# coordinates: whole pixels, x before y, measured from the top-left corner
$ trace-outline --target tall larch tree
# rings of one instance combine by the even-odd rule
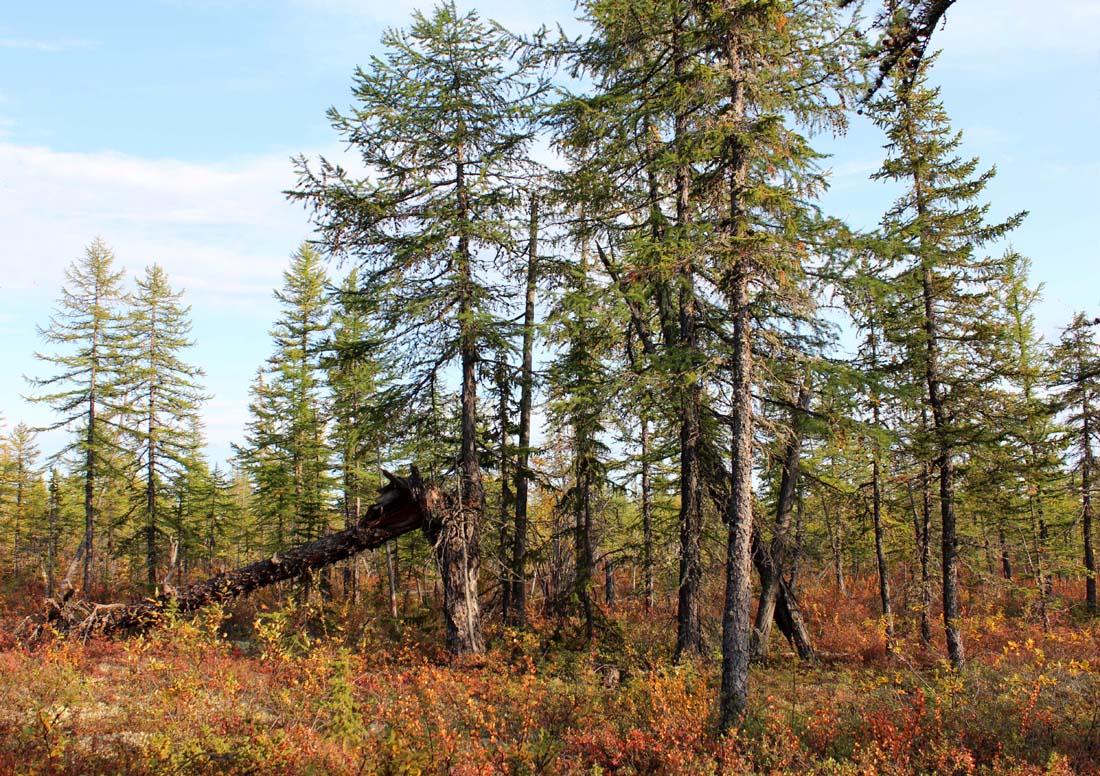
[[[1000,261],[981,256],[978,249],[1006,234],[1024,218],[1019,213],[1000,223],[987,223],[988,205],[977,202],[995,171],[978,172],[979,160],[959,157],[961,134],[953,131],[936,89],[927,85],[927,74],[934,57],[921,63],[912,77],[894,77],[891,93],[874,103],[875,121],[886,131],[888,158],[874,178],[899,182],[907,189],[884,216],[882,226],[911,317],[910,362],[922,377],[930,419],[930,436],[939,486],[938,502],[941,521],[943,618],[951,664],[961,670],[966,657],[959,625],[957,487],[956,467],[958,456],[975,433],[973,409],[983,387],[996,377],[1000,366],[988,355],[994,333],[982,311],[983,304],[992,304],[992,284],[1002,269]]]
[[[525,61],[512,61],[513,40],[500,27],[485,23],[473,12],[462,14],[448,1],[426,15],[417,11],[408,30],[390,30],[383,36],[384,54],[355,72],[353,92],[358,103],[347,113],[329,110],[331,123],[373,173],[364,181],[322,158],[316,170],[301,159],[299,186],[291,195],[311,206],[322,239],[333,253],[353,256],[361,263],[363,290],[376,295],[379,328],[387,333],[388,362],[400,367],[409,408],[432,389],[447,364],[459,361],[461,415],[458,460],[458,492],[453,513],[432,528],[443,580],[447,648],[454,654],[483,652],[478,576],[484,497],[479,455],[478,364],[483,354],[501,349],[500,311],[507,301],[498,269],[516,259],[516,235],[522,232],[521,184],[529,169],[526,152],[534,131],[530,120],[534,97],[544,88]]]
[[[37,392],[31,399],[47,404],[60,417],[46,428],[71,428],[75,437],[57,455],[76,454],[83,478],[84,502],[84,535],[78,551],[83,559],[82,588],[86,595],[93,585],[95,567],[96,491],[101,475],[108,473],[115,436],[108,432],[107,424],[117,421],[118,372],[124,297],[121,270],[115,270],[113,251],[98,237],[87,248],[84,255],[65,270],[66,282],[49,326],[39,329],[39,335],[47,345],[57,348],[54,352],[36,353],[36,358],[57,369],[51,376],[29,380]]]
[[[819,157],[800,130],[843,129],[854,41],[829,2],[741,2],[730,0],[700,4],[698,22],[712,60],[709,78],[700,96],[706,141],[697,185],[710,233],[707,272],[716,278],[725,308],[725,391],[729,398],[730,450],[726,583],[722,628],[722,675],[719,719],[723,731],[733,727],[746,709],[751,642],[754,433],[754,388],[758,381],[758,354],[773,352],[814,319],[812,291],[807,284],[807,272],[820,262],[826,235],[814,204],[826,182],[817,164]]]
[[[138,461],[144,472],[141,511],[144,518],[146,581],[151,589],[156,587],[163,527],[161,523],[166,502],[162,491],[166,483],[180,476],[197,453],[201,440],[193,433],[204,396],[199,380],[204,372],[184,360],[185,353],[192,346],[190,308],[182,303],[182,292],[172,290],[163,267],[154,263],[146,268],[144,277],[136,279],[137,290],[133,295],[127,330],[128,363],[124,371],[127,391],[132,398],[126,410],[131,431],[137,443]]]
[[[311,541],[319,537],[326,527],[328,503],[331,494],[330,453],[328,441],[324,383],[321,372],[320,351],[331,321],[331,313],[326,285],[328,280],[319,252],[308,244],[303,244],[292,257],[290,266],[284,273],[284,286],[274,294],[282,310],[271,331],[275,350],[269,361],[271,387],[280,410],[281,445],[289,471],[295,507],[294,528],[298,541]]]
[[[1061,333],[1052,357],[1054,376],[1052,381],[1058,407],[1063,412],[1078,479],[1082,536],[1083,562],[1086,578],[1085,600],[1087,611],[1094,615],[1098,613],[1097,592],[1097,566],[1095,550],[1093,497],[1097,484],[1097,446],[1100,441],[1100,340],[1097,336],[1100,319],[1090,319],[1078,312]]]

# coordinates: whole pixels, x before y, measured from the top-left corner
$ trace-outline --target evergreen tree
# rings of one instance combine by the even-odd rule
[[[83,558],[82,588],[87,595],[93,582],[95,529],[97,511],[95,498],[99,478],[106,473],[114,441],[106,426],[117,421],[119,386],[119,349],[123,339],[120,329],[124,296],[121,287],[122,271],[114,271],[114,254],[103,241],[97,238],[88,247],[83,257],[66,269],[66,285],[48,327],[38,331],[45,343],[60,349],[53,353],[35,353],[36,357],[58,370],[48,377],[29,380],[40,392],[31,398],[49,405],[60,417],[47,428],[72,428],[77,436],[57,454],[77,454],[84,481],[84,537],[78,552]]]
[[[38,463],[40,452],[34,431],[24,423],[18,423],[3,441],[4,454],[3,467],[3,488],[0,493],[5,496],[0,502],[0,508],[8,524],[11,538],[11,563],[13,572],[19,569],[20,557],[31,544],[39,544],[36,540],[44,527],[38,524],[44,501],[44,490]]]
[[[1069,440],[1078,476],[1083,548],[1083,561],[1086,577],[1086,607],[1090,614],[1097,615],[1097,566],[1094,545],[1094,531],[1093,494],[1096,487],[1097,464],[1096,446],[1100,439],[1100,341],[1097,337],[1095,327],[1100,324],[1100,319],[1090,320],[1078,312],[1062,332],[1052,357],[1055,376],[1053,382],[1059,408],[1064,412],[1065,422],[1069,430]]]
[[[319,354],[323,339],[330,323],[330,311],[325,289],[327,278],[319,253],[306,243],[292,256],[291,267],[284,274],[284,287],[274,294],[284,310],[271,332],[276,351],[269,361],[272,372],[272,387],[278,399],[282,426],[282,446],[289,466],[295,506],[295,530],[300,541],[309,541],[319,537],[327,526],[327,512],[331,490],[330,459]]]
[[[317,251],[305,243],[292,257],[291,266],[284,273],[284,287],[274,293],[283,310],[270,333],[276,350],[254,382],[245,442],[236,452],[254,479],[257,514],[273,529],[272,546],[278,551],[292,542],[310,541],[320,536],[327,527],[332,485],[327,417],[319,354],[331,319],[325,288],[327,277]]]
[[[874,104],[876,121],[887,132],[889,157],[874,178],[902,182],[907,191],[884,216],[883,228],[912,330],[909,342],[911,365],[923,377],[935,466],[939,476],[939,505],[942,529],[943,615],[951,664],[960,669],[966,660],[959,622],[956,466],[959,453],[978,433],[972,408],[980,402],[981,389],[991,383],[999,372],[993,339],[998,335],[981,310],[991,294],[990,285],[1002,270],[1001,262],[976,255],[978,248],[1001,237],[1021,221],[1023,213],[997,224],[985,223],[988,206],[976,203],[995,171],[977,173],[979,161],[956,156],[962,137],[951,130],[937,90],[926,85],[931,60],[919,64],[911,80],[894,78],[891,93]]]
[[[453,3],[442,3],[428,16],[415,11],[408,31],[388,31],[382,39],[387,52],[356,72],[354,92],[359,104],[347,115],[330,109],[332,125],[351,143],[374,176],[362,182],[322,159],[316,173],[301,159],[299,188],[291,195],[312,205],[321,236],[332,252],[352,254],[362,262],[364,291],[377,295],[379,330],[387,332],[387,361],[403,376],[406,405],[410,407],[434,386],[440,370],[457,358],[460,368],[462,410],[457,508],[442,524],[436,541],[443,578],[448,649],[457,654],[484,650],[477,582],[484,497],[478,451],[477,366],[481,352],[500,349],[501,331],[497,312],[505,302],[496,269],[513,258],[520,190],[516,180],[527,172],[525,152],[533,131],[529,121],[533,96],[543,88],[523,61],[513,67],[508,62],[514,42],[501,28],[483,23],[475,13],[459,15]]]
[[[172,291],[162,266],[154,264],[146,268],[144,277],[138,279],[129,318],[128,365],[123,376],[132,397],[127,410],[138,447],[138,463],[145,471],[142,503],[146,556],[146,580],[150,588],[155,588],[160,560],[161,520],[165,506],[162,491],[163,485],[181,474],[198,453],[201,440],[194,432],[200,405],[205,397],[198,382],[203,371],[183,361],[183,352],[191,346],[189,308],[181,304],[182,292]]]

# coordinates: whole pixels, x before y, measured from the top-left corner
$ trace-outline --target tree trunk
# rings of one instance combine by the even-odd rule
[[[882,500],[881,491],[880,469],[876,445],[872,466],[872,514],[880,601],[886,641],[886,653],[892,652],[894,637],[894,626],[891,606],[889,576],[884,546],[884,531],[881,504]]]
[[[500,525],[499,546],[499,557],[502,621],[511,622],[512,595],[513,591],[511,568],[509,556],[514,544],[511,534],[513,514],[512,510],[514,498],[511,487],[511,473],[509,445],[509,416],[510,390],[506,352],[502,349],[498,354],[498,363],[496,367],[495,380],[498,391],[497,419],[499,430],[498,444],[499,448],[498,462],[500,483],[499,520]]]
[[[770,556],[765,550],[758,531],[754,529],[751,542],[752,562],[760,577],[762,587],[774,580],[777,592],[775,605],[772,609],[774,622],[784,636],[803,660],[813,660],[816,656],[808,630],[806,626],[792,586],[778,574]]]
[[[444,588],[444,612],[447,632],[446,645],[451,654],[481,654],[484,650],[478,587],[478,577],[480,566],[480,532],[484,502],[483,486],[478,454],[476,369],[478,361],[470,240],[467,232],[470,215],[465,171],[464,150],[460,143],[457,151],[456,190],[460,231],[458,236],[457,269],[460,286],[458,319],[460,328],[459,351],[461,366],[461,435],[459,467],[459,497],[454,512],[441,522],[433,537]]]
[[[687,654],[702,655],[703,649],[699,594],[702,572],[700,543],[702,528],[702,497],[698,450],[701,421],[701,391],[697,351],[695,282],[693,262],[689,254],[677,256],[681,268],[678,279],[679,334],[678,343],[680,394],[680,553],[677,625],[676,660]],[[687,138],[689,116],[679,109],[674,118],[674,145],[680,158],[675,171],[675,209],[677,240],[684,240],[691,223],[691,170],[684,147]],[[686,64],[682,34],[683,16],[677,15],[672,38],[674,79],[683,83]]]
[[[753,367],[748,299],[748,269],[744,260],[739,260],[734,270],[731,298],[731,310],[734,318],[733,389],[733,416],[731,442],[731,472],[725,593],[722,634],[722,676],[719,725],[724,732],[733,729],[746,709],[750,658],[752,586],[751,565],[753,415],[751,388]]]
[[[223,604],[277,582],[302,577],[369,549],[381,546],[389,540],[418,528],[437,533],[440,525],[447,522],[447,499],[436,486],[424,482],[415,468],[407,479],[386,474],[390,481],[380,492],[379,497],[355,526],[230,572],[225,572],[177,591],[169,590],[135,604],[90,605],[70,599],[71,591],[61,598],[48,601],[45,622],[62,631],[85,637],[93,633],[135,634],[156,626],[168,609],[185,616],[211,604]]]
[[[819,493],[823,512],[828,532],[833,558],[833,567],[835,583],[839,594],[846,596],[847,592],[844,573],[842,552],[843,548],[843,538],[842,533],[843,523],[841,517],[837,513],[835,523],[830,517],[828,502],[824,493]]]
[[[960,615],[957,566],[958,546],[954,490],[955,480],[954,453],[949,430],[949,412],[945,402],[939,369],[939,346],[932,268],[925,266],[922,279],[924,307],[924,326],[926,342],[925,378],[933,419],[933,426],[938,448],[937,466],[940,476],[940,506],[942,530],[942,577],[943,619],[947,640],[949,661],[955,670],[961,670],[965,662],[965,652],[958,621]]]
[[[802,379],[799,384],[796,408],[791,411],[789,435],[783,460],[780,484],[776,507],[775,530],[770,549],[772,572],[766,577],[761,574],[762,586],[752,637],[752,654],[754,659],[763,659],[767,653],[771,625],[774,619],[779,587],[787,568],[788,546],[788,535],[793,512],[798,478],[802,439],[802,414],[809,408],[810,394],[808,379]]]
[[[510,614],[514,625],[522,627],[526,624],[526,590],[527,516],[530,473],[528,468],[530,451],[533,395],[533,352],[535,328],[535,300],[537,287],[538,259],[539,200],[537,194],[531,194],[530,216],[525,304],[523,330],[519,432],[519,457],[516,471],[515,516],[511,572]]]
[[[645,611],[649,612],[653,606],[654,592],[652,513],[652,506],[650,476],[648,420],[644,416],[641,420],[641,507],[643,527],[643,565],[644,587],[644,603]]]
[[[1094,467],[1094,458],[1092,450],[1090,409],[1086,397],[1082,401],[1084,451],[1081,474],[1083,544],[1084,550],[1084,563],[1086,571],[1086,608],[1089,613],[1094,615],[1098,613],[1097,592],[1097,567],[1093,544],[1093,519],[1091,498],[1092,478]],[[1082,396],[1087,396],[1084,390]]]

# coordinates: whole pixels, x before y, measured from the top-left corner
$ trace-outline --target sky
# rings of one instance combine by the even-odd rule
[[[380,50],[383,29],[406,24],[412,10],[433,5],[419,0],[64,0],[47,3],[7,0],[0,21],[0,393],[1,421],[44,426],[53,421],[49,409],[23,400],[31,390],[23,377],[47,376],[50,367],[32,358],[64,282],[64,270],[97,235],[107,241],[130,280],[152,262],[160,263],[192,309],[194,346],[187,359],[204,369],[211,399],[204,412],[210,455],[217,462],[229,457],[247,418],[247,389],[257,368],[271,352],[269,331],[279,309],[272,295],[295,248],[311,235],[307,213],[282,195],[295,184],[291,156],[340,155],[339,140],[324,116],[327,107],[349,108],[352,73]],[[987,193],[994,219],[1025,209],[1031,214],[1010,239],[1013,247],[1033,260],[1033,279],[1046,287],[1036,318],[1043,333],[1053,338],[1076,309],[1100,316],[1100,250],[1094,227],[1100,225],[1100,2],[1093,0],[959,0],[933,41],[943,52],[932,74],[955,126],[964,132],[963,152],[999,170]],[[816,146],[830,153],[831,185],[825,210],[866,228],[875,225],[893,193],[866,180],[881,162],[883,137],[867,120],[856,117],[846,136],[818,138]],[[482,0],[464,4],[518,32],[560,23],[576,31],[572,1]],[[64,441],[55,431],[39,441],[48,454]]]

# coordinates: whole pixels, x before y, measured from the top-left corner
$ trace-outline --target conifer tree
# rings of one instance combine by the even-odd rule
[[[1049,362],[1047,349],[1035,330],[1033,310],[1042,289],[1029,287],[1030,261],[1011,250],[1003,255],[1001,271],[992,288],[1003,319],[1004,372],[1011,394],[1006,398],[1001,431],[1005,437],[1004,447],[1012,458],[1005,468],[1015,478],[1032,539],[1032,561],[1042,621],[1045,628],[1050,626],[1049,603],[1053,559],[1049,545],[1052,502],[1062,478],[1060,437],[1054,424],[1054,409],[1042,394]],[[996,338],[990,337],[991,344],[996,345]]]
[[[121,286],[123,272],[114,270],[114,256],[111,249],[98,237],[88,246],[83,257],[73,262],[66,271],[66,285],[48,327],[39,329],[39,335],[45,343],[59,349],[52,353],[36,353],[36,358],[58,369],[52,376],[30,380],[31,385],[40,391],[32,399],[50,406],[60,417],[46,428],[72,428],[76,437],[57,454],[77,454],[84,483],[84,536],[78,552],[83,558],[82,588],[87,595],[93,582],[96,517],[96,490],[100,477],[108,472],[114,441],[106,425],[117,421],[119,386],[119,355],[122,338],[120,328],[124,296]]]
[[[237,454],[254,477],[257,510],[273,530],[273,549],[284,549],[288,543],[316,540],[326,528],[332,485],[326,408],[319,353],[331,318],[325,287],[328,279],[317,251],[304,243],[293,256],[290,267],[284,272],[284,286],[274,294],[283,309],[271,332],[275,350],[253,385],[245,442]]]
[[[198,382],[203,371],[183,361],[184,351],[194,344],[189,338],[191,329],[190,308],[182,304],[182,292],[173,291],[161,265],[153,264],[146,268],[144,277],[136,279],[137,289],[132,298],[128,329],[128,366],[124,375],[127,391],[133,397],[126,409],[138,447],[138,463],[145,471],[142,504],[146,557],[146,580],[151,589],[157,585],[157,569],[160,562],[161,518],[165,504],[162,492],[165,483],[180,475],[197,454],[201,441],[194,433],[201,403],[205,397]]]
[[[379,330],[387,332],[387,360],[402,376],[407,408],[432,389],[446,364],[459,361],[462,411],[458,464],[459,489],[455,513],[442,523],[436,542],[443,579],[448,648],[455,654],[483,651],[477,578],[480,565],[480,536],[484,499],[478,451],[477,366],[483,352],[500,349],[499,309],[506,302],[495,269],[513,259],[522,179],[528,169],[525,152],[532,136],[532,99],[544,88],[525,62],[509,63],[514,43],[501,28],[484,23],[475,13],[460,14],[452,2],[444,2],[427,15],[415,11],[408,31],[389,30],[382,39],[387,52],[356,72],[354,91],[358,104],[348,113],[328,112],[334,127],[353,147],[373,176],[362,182],[322,158],[317,172],[301,159],[299,187],[290,195],[311,205],[323,240],[333,253],[354,255],[362,264],[364,291],[377,295]]]
[[[997,335],[980,308],[991,296],[991,284],[1002,270],[1001,262],[976,255],[977,249],[1003,236],[1024,218],[1020,213],[996,225],[985,222],[989,206],[976,203],[995,171],[977,172],[979,160],[957,157],[962,136],[952,131],[936,90],[927,85],[927,72],[934,58],[917,65],[911,80],[895,76],[891,93],[874,104],[876,122],[887,132],[889,157],[874,178],[898,181],[906,186],[906,192],[883,217],[883,228],[913,329],[909,342],[911,365],[922,375],[928,408],[935,469],[939,476],[939,507],[942,529],[943,616],[950,660],[956,669],[964,665],[965,653],[959,623],[956,463],[960,452],[975,435],[973,408],[982,390],[1000,370],[990,340]]]
[[[1087,611],[1094,615],[1098,613],[1097,594],[1097,567],[1095,551],[1093,496],[1097,483],[1097,467],[1096,448],[1100,440],[1100,342],[1095,333],[1100,320],[1091,320],[1078,312],[1062,332],[1052,357],[1054,372],[1053,386],[1059,407],[1064,413],[1078,476],[1084,566],[1086,577],[1085,599]]]
[[[0,499],[0,509],[4,512],[11,531],[11,562],[13,571],[18,570],[21,552],[41,530],[42,526],[36,525],[42,506],[42,485],[38,463],[40,452],[33,429],[24,423],[18,423],[3,441],[4,451],[2,493],[6,491],[5,498]]]
[[[325,526],[331,483],[329,468],[330,460],[319,354],[324,335],[330,323],[330,311],[326,293],[327,275],[321,263],[320,254],[308,244],[303,244],[293,256],[288,270],[284,272],[284,287],[274,294],[282,307],[282,314],[271,331],[276,350],[269,361],[272,377],[272,386],[280,406],[282,422],[282,446],[289,466],[295,505],[295,530],[300,541],[310,541],[320,536]]]

